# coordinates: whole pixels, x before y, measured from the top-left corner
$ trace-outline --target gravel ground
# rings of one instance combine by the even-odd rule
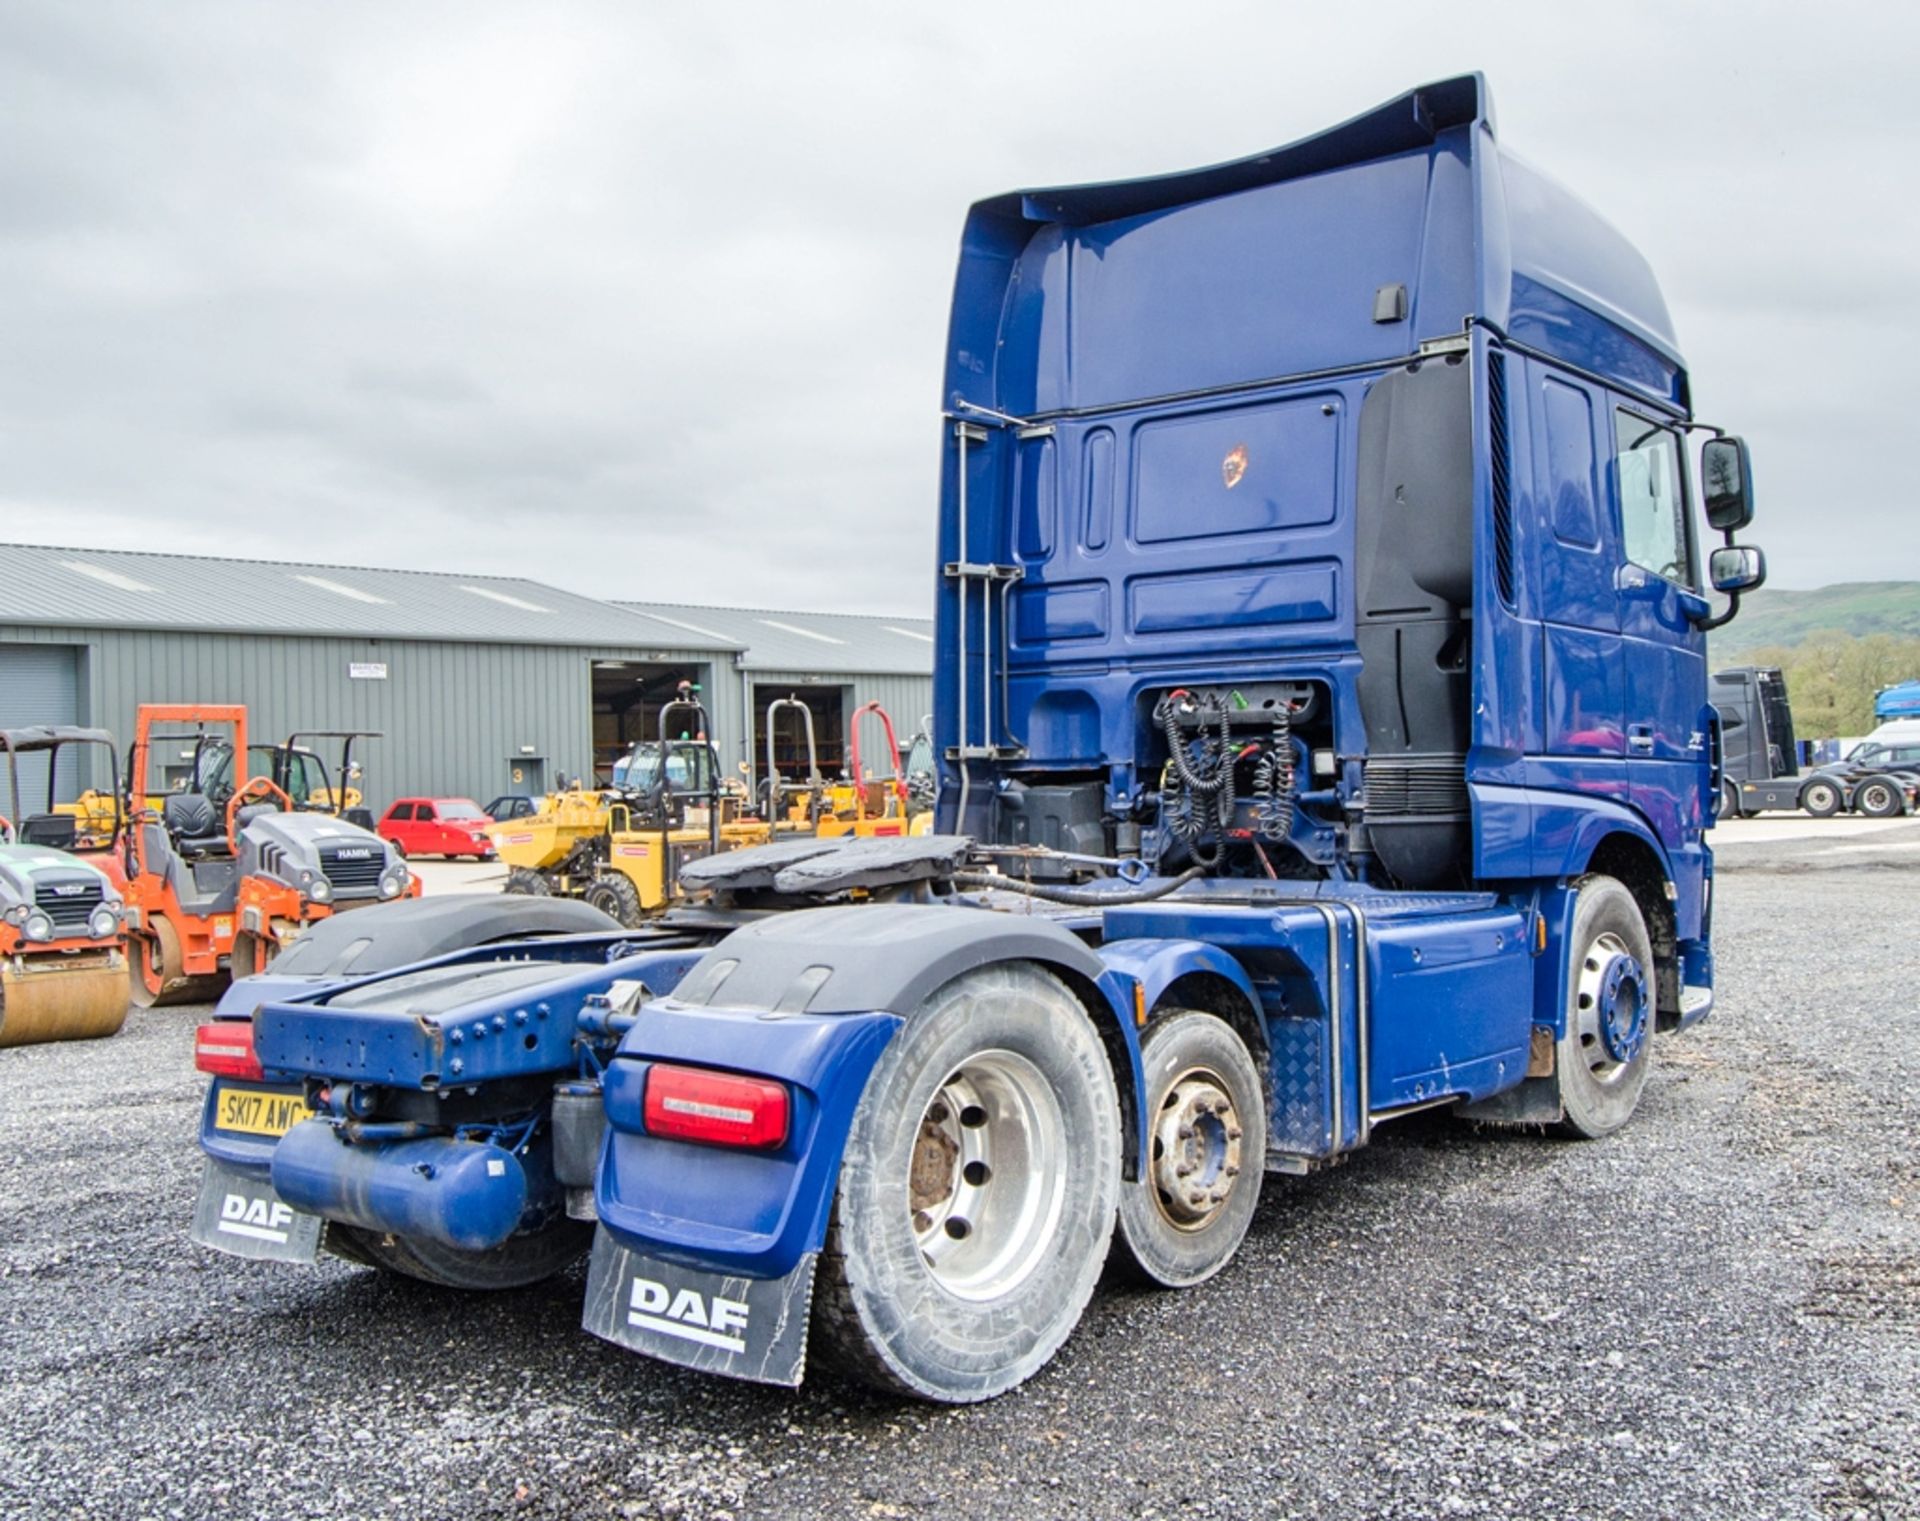
[[[1440,1116],[1403,1120],[1348,1165],[1305,1180],[1272,1180],[1242,1256],[1213,1284],[1175,1296],[1107,1289],[1050,1370],[997,1403],[956,1412],[898,1403],[825,1382],[794,1394],[699,1378],[621,1352],[577,1330],[583,1272],[511,1297],[461,1297],[329,1261],[317,1269],[256,1267],[194,1248],[184,1237],[199,1174],[190,1010],[137,1014],[115,1042],[0,1052],[0,1515],[11,1517],[947,1516],[1920,1516],[1920,1168],[1913,1142],[1920,1074],[1920,822],[1826,839],[1721,841],[1719,1013],[1695,1034],[1667,1039],[1635,1125],[1598,1145],[1473,1132]]]

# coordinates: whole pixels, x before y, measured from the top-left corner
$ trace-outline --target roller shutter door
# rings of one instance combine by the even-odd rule
[[[11,729],[43,724],[77,724],[79,720],[78,650],[73,646],[0,644],[0,728]],[[46,785],[43,756],[28,756],[20,761],[20,784],[24,811],[37,812],[45,805]],[[61,795],[70,796],[76,780],[72,770],[78,758],[70,752],[62,755]],[[0,765],[0,813],[11,813],[13,806],[9,781]]]

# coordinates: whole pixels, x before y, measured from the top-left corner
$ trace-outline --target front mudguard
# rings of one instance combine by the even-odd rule
[[[904,1021],[888,1011],[823,1015],[779,1015],[681,1005],[669,1000],[647,1005],[603,1077],[608,1133],[595,1183],[595,1207],[601,1224],[618,1243],[636,1252],[690,1267],[757,1279],[780,1278],[823,1242],[846,1138],[873,1067]],[[776,1151],[750,1151],[649,1136],[641,1119],[647,1073],[656,1061],[725,1069],[778,1079],[788,1085],[791,1107],[787,1139]]]

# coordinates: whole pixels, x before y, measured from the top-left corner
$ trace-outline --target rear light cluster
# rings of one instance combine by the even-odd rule
[[[250,1020],[228,1020],[202,1025],[195,1033],[195,1065],[198,1070],[219,1077],[255,1080],[263,1080],[264,1072],[255,1052],[253,1041],[253,1027]]]
[[[643,1113],[647,1133],[657,1136],[744,1149],[775,1149],[786,1141],[789,1129],[789,1097],[785,1085],[771,1080],[739,1076],[711,1070],[655,1063],[647,1073]]]

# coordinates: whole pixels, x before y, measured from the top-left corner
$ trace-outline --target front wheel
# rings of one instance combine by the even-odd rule
[[[1257,1204],[1264,1173],[1265,1102],[1261,1073],[1240,1037],[1221,1019],[1203,1012],[1175,1011],[1152,1025],[1141,1041],[1149,1142],[1138,1183],[1123,1184],[1118,1221],[1124,1253],[1141,1278],[1164,1287],[1186,1287],[1206,1280],[1226,1265],[1243,1240]]]
[[[1117,1091],[1104,1047],[1085,1008],[1057,978],[1027,963],[978,968],[943,986],[912,1013],[873,1071],[845,1149],[814,1301],[813,1340],[826,1359],[875,1387],[935,1401],[964,1404],[991,1398],[1025,1381],[1047,1363],[1075,1327],[1104,1265],[1118,1202],[1121,1138]]]
[[[1652,1064],[1656,988],[1653,950],[1640,908],[1630,891],[1615,878],[1594,875],[1579,882],[1572,929],[1568,941],[1568,1001],[1564,1032],[1557,1043],[1556,1066],[1564,1115],[1562,1129],[1581,1138],[1597,1139],[1625,1125],[1636,1107]]]
[[[516,867],[509,870],[504,891],[511,894],[538,897],[549,897],[553,895],[551,885],[543,875],[529,869]]]
[[[1732,778],[1725,778],[1721,784],[1720,810],[1718,816],[1720,820],[1744,817],[1738,784]]]
[[[1819,818],[1829,817],[1839,812],[1844,803],[1844,796],[1837,784],[1824,778],[1818,778],[1806,784],[1800,795],[1800,806],[1809,815]]]

